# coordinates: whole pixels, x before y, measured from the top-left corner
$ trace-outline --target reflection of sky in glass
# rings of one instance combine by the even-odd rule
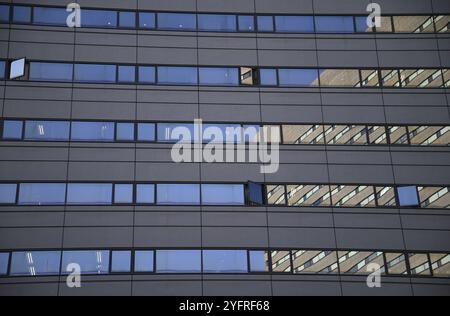
[[[67,274],[66,267],[71,263],[75,263],[80,265],[82,274],[105,274],[109,272],[109,251],[103,250],[95,250],[91,251],[63,251],[62,270],[61,268],[63,274]]]
[[[248,271],[247,262],[247,252],[244,250],[203,250],[203,272],[208,273],[245,273]]]
[[[12,253],[10,274],[13,275],[54,275],[59,273],[60,261],[60,251],[33,251],[31,252],[16,252]]]
[[[317,69],[279,69],[279,78],[280,86],[311,86],[314,81],[317,80]]]
[[[156,272],[161,273],[188,273],[201,272],[201,250],[158,250],[156,253]]]

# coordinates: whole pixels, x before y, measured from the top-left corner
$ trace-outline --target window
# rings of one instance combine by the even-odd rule
[[[16,203],[16,198],[17,184],[13,184],[1,183],[0,186],[0,204],[12,204]]]
[[[304,185],[287,185],[287,197],[289,206],[331,206],[330,192],[329,185]]]
[[[200,184],[157,184],[157,204],[167,204],[190,205],[196,205],[200,204]]]
[[[401,253],[385,253],[386,263],[386,269],[388,274],[397,275],[403,275],[407,274],[407,269],[406,264],[405,255]]]
[[[235,185],[229,184],[202,184],[201,188],[202,194],[202,204],[208,205],[244,205],[244,190],[243,185],[239,184]]]
[[[399,69],[400,77],[400,82],[402,87],[411,88],[424,88],[441,87],[443,84],[442,77],[442,73],[440,69]]]
[[[434,33],[433,17],[431,16],[393,16],[394,29],[396,33]]]
[[[381,70],[381,77],[382,85],[385,87],[400,87],[399,73],[398,70]]]
[[[23,123],[22,121],[13,121],[7,120],[3,122],[3,133],[2,135],[3,139],[22,139],[22,135]]]
[[[450,19],[450,15],[436,15],[438,16],[434,16],[434,21],[437,34],[438,33],[446,33],[450,32],[450,24],[449,26]]]
[[[254,23],[254,17],[249,15],[239,15],[238,18],[238,27],[239,31],[244,32],[253,32],[255,28]]]
[[[25,74],[25,58],[21,58],[21,59],[11,61],[10,66],[10,70],[9,79],[11,79],[11,80],[23,77]]]
[[[360,87],[360,82],[359,71],[351,69],[319,69],[320,77],[320,85],[324,87]]]
[[[8,273],[9,255],[9,253],[0,253],[0,275],[7,275]]]
[[[207,85],[229,85],[238,86],[239,82],[238,68],[199,68],[200,84]]]
[[[192,142],[194,139],[194,124],[170,123],[160,123],[157,125],[158,131],[158,142],[176,142],[180,141],[187,142]]]
[[[268,205],[285,205],[286,203],[286,187],[283,185],[266,185],[266,200]]]
[[[143,12],[139,12],[139,27],[142,29],[154,29],[156,24],[155,25],[156,17],[155,13]]]
[[[360,70],[361,80],[360,86],[363,87],[378,87],[380,86],[379,77],[379,72],[380,71],[372,69],[374,70]]]
[[[136,79],[135,76],[135,67],[133,66],[118,66],[118,81],[124,83],[134,83]]]
[[[431,145],[440,146],[450,146],[450,127],[446,126],[408,126],[409,136],[410,141],[411,145],[426,146],[433,146]]]
[[[215,31],[236,32],[236,17],[233,15],[206,14],[198,14],[198,26],[199,30],[204,31]]]
[[[133,201],[133,185],[131,184],[115,184],[114,189],[114,203],[122,204],[127,203],[132,203]]]
[[[117,25],[117,11],[97,10],[83,9],[82,14],[81,23],[83,27],[98,27],[115,28]]]
[[[131,251],[112,251],[112,254],[111,272],[117,272],[115,273],[124,272],[130,272],[131,268]]]
[[[338,251],[339,260],[339,264],[340,270],[342,274],[367,275],[375,272],[368,266],[371,264],[376,264],[380,266],[379,272],[383,274],[385,273],[384,260],[383,252],[354,251]]]
[[[0,5],[0,22],[9,22],[9,18],[10,10],[8,5]]]
[[[431,261],[431,265],[434,277],[450,277],[450,253],[431,253],[430,256]]]
[[[325,141],[323,127],[322,125],[282,125],[283,142],[286,144],[324,144]]]
[[[242,143],[242,129],[241,125],[235,124],[234,125],[230,124],[203,124],[203,142],[216,143]]]
[[[368,126],[368,132],[369,144],[373,145],[374,144],[378,144],[383,145],[387,144],[387,138],[386,127],[384,126]]]
[[[417,189],[415,186],[406,186],[402,187],[397,187],[397,192],[400,206],[419,206],[419,203]]]
[[[397,145],[408,145],[408,134],[406,126],[389,126],[388,129],[390,144]]]
[[[377,200],[377,205],[381,207],[385,207],[396,206],[395,194],[395,190],[394,187],[384,186],[386,187],[375,187],[376,198]]]
[[[250,272],[269,272],[269,266],[268,257],[269,255],[267,251],[261,251],[256,250],[252,251],[249,251],[249,262]]]
[[[368,143],[366,125],[325,125],[324,127],[326,142],[329,145],[365,145]]]
[[[62,183],[21,183],[19,189],[19,204],[41,205],[42,204],[64,204],[65,200],[66,188],[66,184]]]
[[[240,83],[241,85],[245,85],[249,86],[257,84],[258,72],[256,68],[248,67],[240,67],[239,69]]]
[[[274,30],[273,17],[271,16],[258,16],[257,19],[257,23],[258,31],[261,32],[273,32]]]
[[[139,123],[138,126],[138,140],[141,141],[145,141],[150,142],[155,141],[155,124],[151,123]]]
[[[67,274],[67,266],[72,263],[80,265],[82,274],[107,274],[109,271],[109,251],[105,250],[94,250],[90,251],[64,251],[62,261],[62,269],[63,274]]]
[[[188,85],[197,84],[198,80],[197,79],[197,68],[193,67],[162,67],[158,67],[158,84],[181,84]]]
[[[72,122],[71,133],[71,139],[78,141],[114,141],[114,122]]]
[[[75,81],[84,82],[90,82],[109,83],[116,82],[116,65],[106,65],[84,64],[75,64]]]
[[[34,7],[33,18],[33,24],[47,25],[66,26],[66,21],[69,14],[65,9],[61,8],[39,7]]]
[[[61,251],[29,251],[25,252],[13,252],[12,255],[11,262],[10,275],[17,276],[25,276],[48,275],[55,275],[59,274],[60,260]]]
[[[156,273],[197,273],[201,272],[201,250],[156,250]]]
[[[154,251],[138,250],[134,252],[134,272],[153,272],[154,270]]]
[[[291,256],[290,251],[281,251],[273,250],[275,251],[271,251],[271,255],[272,271],[275,272],[291,272]]]
[[[133,12],[119,12],[119,27],[124,28],[135,28],[136,26],[136,14]]]
[[[136,203],[143,204],[153,204],[155,201],[155,185],[153,184],[137,184],[136,187]]]
[[[30,80],[43,81],[72,81],[73,75],[73,64],[56,63],[52,63],[30,62],[29,78]]]
[[[67,204],[111,204],[112,198],[112,184],[106,184],[84,183],[69,183],[67,191]]]
[[[14,6],[13,9],[13,22],[16,23],[31,23],[31,7],[21,6]]]
[[[6,65],[5,61],[0,61],[0,79],[5,79],[5,69]]]
[[[266,86],[276,86],[277,84],[277,76],[276,69],[261,69],[259,70],[260,78],[260,84]]]
[[[49,140],[53,141],[64,140],[69,140],[70,123],[63,121],[25,121],[25,139],[30,140]]]
[[[158,13],[157,17],[158,19],[158,29],[177,30],[196,30],[197,25],[196,22],[196,14],[170,13]]]
[[[299,86],[304,87],[319,86],[318,73],[316,69],[278,69],[279,81],[279,86]]]
[[[293,270],[294,273],[303,274],[338,274],[338,269],[337,256],[335,251],[318,251],[298,250],[292,252]]]
[[[261,184],[256,183],[252,182],[248,182],[248,199],[250,204],[255,205],[262,205],[264,204],[263,195],[263,188]]]
[[[392,17],[390,16],[380,16],[380,27],[376,27],[376,32],[393,32],[392,27]]]
[[[117,128],[117,132],[116,139],[119,141],[133,141],[134,139],[134,123],[117,123],[116,128]]]
[[[155,67],[143,66],[139,66],[138,71],[138,79],[139,83],[147,84],[150,83],[155,83]]]
[[[304,33],[310,33],[314,32],[313,16],[275,16],[275,24],[277,32],[283,32]]]
[[[243,250],[203,250],[203,273],[248,273],[247,258],[247,251]]]
[[[316,32],[321,33],[354,33],[353,16],[315,16],[315,22]]]
[[[418,187],[418,190],[420,202],[420,206],[423,208],[440,208],[444,209],[446,208],[450,208],[450,187]]]
[[[367,16],[358,16],[354,18],[356,19],[355,20],[356,32],[360,33],[364,33],[369,32],[367,33],[374,32],[374,28],[368,26],[367,23]]]
[[[410,269],[410,272],[412,276],[417,275],[430,275],[431,273],[429,260],[427,254],[417,253],[409,253],[408,256],[409,265]]]
[[[331,185],[331,195],[333,206],[344,207],[374,207],[376,206],[374,190],[373,186],[355,185]]]

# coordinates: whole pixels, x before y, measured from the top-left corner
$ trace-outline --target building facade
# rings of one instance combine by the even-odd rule
[[[0,0],[0,295],[275,295],[450,295],[450,37],[450,2],[446,0],[346,0],[85,0],[75,1],[67,10],[68,0]],[[202,119],[204,135],[191,135],[191,140],[201,139],[204,147],[213,138],[205,135],[208,128],[226,132],[222,141],[216,137],[213,144],[240,144],[246,157],[262,148],[265,138],[271,150],[256,159],[227,160],[173,161],[176,127],[193,132],[195,119]],[[380,25],[368,25],[367,17],[378,5],[381,10]],[[262,172],[261,165],[275,163],[275,172]],[[81,268],[81,288],[73,275]]]

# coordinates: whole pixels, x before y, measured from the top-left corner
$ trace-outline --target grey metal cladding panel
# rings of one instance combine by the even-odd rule
[[[197,38],[198,37],[186,34],[180,35],[175,35],[171,32],[159,32],[156,34],[152,31],[139,31],[138,42],[138,47],[149,47],[184,48],[188,48],[197,49]],[[198,38],[199,42],[205,38],[200,36]],[[135,45],[135,43],[132,44]]]
[[[202,281],[197,281],[181,280],[175,281],[171,280],[157,281],[138,281],[134,280],[132,285],[133,287],[133,295],[140,296],[202,296]]]
[[[175,103],[160,104],[152,103],[138,103],[137,108],[137,117],[141,120],[157,120],[163,121],[167,120],[182,121],[191,121],[199,117],[198,112],[198,104],[194,103],[175,104]]]
[[[136,226],[201,226],[201,212],[177,212],[173,211],[169,212],[134,212]]]
[[[194,248],[202,246],[201,227],[134,227],[134,247],[153,247],[157,248],[166,247],[192,247]]]
[[[71,161],[69,164],[68,180],[73,181],[133,181],[134,177],[134,163],[124,162],[75,162]]]
[[[238,65],[253,66],[257,64],[257,57],[256,50],[248,50],[218,49],[198,49],[198,63],[201,65],[208,65],[229,66]]]
[[[321,96],[318,92],[309,90],[305,90],[304,92],[296,90],[291,90],[269,89],[263,89],[260,95],[261,99],[261,104],[266,105],[321,105]]]
[[[360,282],[341,282],[342,290],[344,296],[412,296],[411,285],[408,283],[403,284],[399,283],[390,283],[382,280],[382,286],[379,288],[370,288],[368,287],[364,276],[364,281]]]
[[[296,50],[298,51],[290,50],[291,51],[283,50],[258,50],[258,61],[260,66],[265,67],[271,67],[275,66],[282,67],[314,67],[318,65],[316,51],[304,51]]]
[[[113,47],[96,45],[97,46],[79,45],[75,45],[75,62],[89,62],[98,61],[101,55],[102,60],[109,63],[134,63],[136,59],[136,47],[123,47],[117,46]]]
[[[450,167],[446,166],[401,166],[395,165],[394,167],[395,179],[397,184],[427,184],[431,185],[435,184],[438,185],[449,184],[450,174]]]
[[[366,14],[366,9],[367,5],[372,1],[369,0],[352,0],[340,1],[338,2],[334,0],[313,0],[314,13],[317,14]]]
[[[370,214],[366,213],[364,214],[335,214],[334,217],[335,222],[335,226],[341,228],[382,228],[400,229],[402,228],[398,214]],[[376,213],[376,209],[372,211]]]
[[[432,0],[432,2],[434,13],[449,13],[450,11],[450,3],[446,0]]]
[[[323,67],[347,67],[356,68],[362,65],[366,67],[378,67],[377,52],[375,51],[318,51],[318,66]]]
[[[131,247],[133,243],[133,228],[131,227],[79,227],[70,227],[66,226],[64,230],[64,247],[67,248],[94,248]]]
[[[449,68],[450,66],[450,52],[448,51],[446,51],[440,50],[439,53],[442,67],[446,67]]]
[[[275,227],[270,227],[269,229],[270,247],[277,248],[297,248],[301,249],[316,248],[320,249],[323,248],[336,248],[334,230],[331,228],[289,228],[285,227],[281,228]]]
[[[81,287],[77,288],[70,288],[64,284],[61,284],[59,294],[61,296],[96,296],[100,295],[105,296],[127,296],[131,295],[131,281],[105,281],[97,282],[83,281]]]
[[[257,42],[259,50],[277,50],[281,51],[286,50],[315,50],[316,48],[315,42],[314,38],[302,38],[294,37],[284,38],[279,35],[276,37],[258,37]],[[260,36],[269,36],[267,35],[257,34]]]
[[[362,229],[354,228],[348,229],[340,228],[336,228],[337,247],[347,249],[403,249],[404,246],[401,229]]]
[[[47,161],[58,160],[67,160],[68,156],[68,148],[44,147],[41,148],[36,146],[30,147],[32,146],[23,145],[23,147],[10,146],[6,143],[2,143],[0,147],[0,160],[13,160],[11,161],[20,160],[24,161],[31,160],[43,160]]]
[[[430,67],[440,67],[441,65],[438,51],[417,51],[405,50],[403,51],[378,51],[379,64],[381,68],[388,67],[396,68],[403,67],[407,68]]]
[[[97,148],[92,148],[74,147],[73,142],[70,152],[70,160],[77,161],[94,161],[106,162],[104,161],[113,162],[127,162],[134,161],[135,156],[135,152],[134,148],[107,148],[103,147]],[[78,146],[84,146],[81,142]]]
[[[139,10],[151,10],[166,11],[164,10],[171,11],[196,11],[196,0],[167,0],[163,1],[159,0],[147,0],[145,1],[138,1],[138,6]]]
[[[322,99],[323,105],[338,105],[342,106],[351,105],[355,105],[359,106],[364,105],[383,105],[383,99],[380,93],[370,91],[362,92],[356,91],[353,89],[345,89],[347,90],[336,91],[322,92]]]
[[[385,107],[386,113],[386,118],[388,123],[399,124],[403,123],[406,124],[449,124],[450,119],[447,107],[433,107],[429,106],[419,107],[399,107],[401,106],[389,107]]]
[[[260,117],[260,109],[259,105],[250,105],[212,104],[206,105],[201,103],[199,117],[206,121],[237,122],[241,121],[246,122],[259,121]]]
[[[4,105],[4,109],[3,116],[8,117],[41,118],[67,119],[70,118],[70,101],[56,101],[50,100],[46,101],[42,100],[10,100],[6,99]]]
[[[357,122],[366,123],[385,123],[385,117],[384,110],[382,106],[347,106],[339,105],[337,106],[323,106],[323,118],[325,122],[336,123],[359,123]]]
[[[253,227],[202,227],[202,247],[233,247],[240,248],[263,247],[268,247],[267,232],[267,228]]]
[[[253,164],[245,163],[203,163],[201,166],[201,175],[202,181],[206,181],[243,182],[249,181],[264,182],[264,175],[260,172],[260,168],[261,164],[257,163],[251,163]]]
[[[281,164],[277,172],[272,174],[265,174],[266,178],[266,182],[283,182],[306,183],[310,182],[327,183],[328,179],[327,166],[324,164],[289,164],[291,165]]]
[[[346,151],[337,149],[335,150],[327,150],[328,163],[333,164],[381,164],[385,165],[391,163],[390,159],[390,155],[388,151],[371,151],[362,149],[361,151],[352,150]]]
[[[450,230],[450,216],[428,215],[411,215],[405,214],[401,215],[402,219],[402,224],[405,229],[420,229],[441,230]]]
[[[438,39],[438,43],[440,50],[450,50],[450,38],[446,38],[440,37]]]
[[[112,102],[80,102],[74,101],[72,107],[72,119],[87,119],[110,120],[134,120],[136,115],[135,110],[135,103],[125,102],[118,103]]]
[[[381,0],[376,1],[372,1],[379,3],[381,7],[383,13],[388,14],[405,14],[406,12],[410,14],[421,14],[432,13],[431,0],[413,0],[403,1]]]
[[[176,163],[171,162],[167,163],[136,163],[136,181],[200,181],[199,168],[199,164],[183,163]]]
[[[189,64],[197,64],[197,53],[196,49],[188,48],[166,48],[144,47],[138,47],[138,57],[137,62],[141,64],[145,63],[152,64],[169,64],[173,65],[182,64],[180,65]]]
[[[255,38],[247,36],[243,37],[220,37],[204,36],[198,35],[198,45],[200,49],[221,49],[220,52],[225,53],[224,49],[240,49],[255,50],[257,47]],[[235,63],[235,65],[245,65],[244,61],[243,62]]]
[[[121,212],[95,212],[91,211],[87,212],[65,212],[65,226],[95,226],[100,227],[109,226],[133,226],[133,213],[131,209],[130,211],[126,212],[125,211]]]
[[[55,227],[64,225],[64,212],[44,212],[40,211],[26,212],[14,212],[0,212],[0,227],[51,227]]]
[[[51,31],[51,29],[45,30],[47,29],[16,29],[12,28],[11,31],[10,40],[13,42],[22,42],[41,43],[66,44],[73,49],[74,38],[74,34],[73,29],[64,28],[65,32],[61,32],[58,27],[58,31]]]
[[[254,0],[197,0],[197,5],[198,11],[203,12],[218,12],[249,13],[253,13],[255,8],[254,7]]]
[[[304,212],[300,213],[293,213],[297,210],[290,210],[293,211],[289,213],[285,212],[280,212],[276,209],[268,213],[268,226],[273,227],[325,227],[333,227],[333,219],[331,213],[326,214],[308,213]]]
[[[246,280],[244,281],[203,281],[203,295],[210,296],[227,296],[225,295],[234,296],[271,296],[271,281],[254,281]]]
[[[331,281],[328,282],[324,281],[301,281],[288,280],[284,281],[272,281],[273,295],[276,296],[337,296],[341,295],[341,291],[339,282]]]
[[[423,106],[440,106],[445,107],[447,106],[445,94],[441,92],[441,90],[434,92],[427,92],[420,90],[406,90],[402,91],[384,90],[383,98],[386,105],[395,105],[416,106],[414,105]]]
[[[29,250],[39,248],[53,248],[57,249],[61,247],[62,233],[62,227],[58,227],[36,228],[28,227],[26,228],[0,228],[0,249],[27,249]]]
[[[127,85],[89,85],[75,84],[73,91],[73,101],[83,101],[124,102],[136,102],[136,92],[135,88]]]
[[[199,99],[201,104],[235,104],[244,105],[251,104],[255,105],[259,104],[259,93],[255,90],[236,90],[224,89],[220,90],[215,88],[209,90],[206,88],[202,88],[199,93]]]
[[[412,286],[414,293],[414,295],[419,296],[449,296],[450,294],[450,285],[448,284],[427,284],[423,283],[421,284],[417,284],[413,283]]]
[[[446,230],[445,231],[431,230],[414,230],[404,229],[403,232],[406,245],[406,249],[412,249],[432,251],[450,251],[450,231]]]
[[[310,0],[279,0],[275,1],[271,0],[259,0],[255,1],[256,7],[256,13],[276,13],[297,14],[313,14],[312,1]]]
[[[322,113],[320,105],[306,106],[289,106],[275,105],[271,106],[265,105],[262,108],[262,120],[266,122],[274,122],[297,123],[304,122],[308,123],[313,122],[322,122]]]
[[[56,296],[58,292],[58,284],[55,282],[51,283],[47,282],[46,283],[18,283],[0,284],[0,296]]]
[[[438,48],[437,42],[435,38],[423,37],[425,38],[417,38],[417,35],[414,34],[415,38],[377,38],[377,49],[381,51],[386,50],[401,50],[405,51],[406,50],[410,51],[411,50],[422,51],[433,50],[437,50]]]
[[[88,46],[94,47],[101,46],[105,49],[113,50],[117,47],[123,46],[126,47],[136,47],[136,37],[135,33],[122,33],[122,31],[117,31],[113,33],[103,32],[99,33],[98,30],[84,29],[77,29],[76,38],[75,44],[79,47]],[[134,58],[134,55],[130,55],[129,58]],[[109,59],[105,59],[106,61]]]
[[[71,86],[67,84],[51,84],[51,86],[46,83],[38,84],[40,83],[24,82],[8,82],[5,92],[5,98],[8,99],[31,100],[48,100],[67,101],[71,101]]]
[[[19,180],[27,181],[25,180],[36,181],[65,181],[67,172],[67,162],[40,162],[30,161],[24,164],[25,163],[18,161],[12,162],[6,162],[2,161],[4,162],[0,162],[0,180]]]
[[[77,0],[81,7],[82,9],[84,6],[89,7],[97,8],[95,7],[105,8],[109,8],[113,9],[115,8],[132,9],[136,9],[137,7],[137,0],[129,0],[125,1],[121,0]]]
[[[166,87],[164,90],[163,87],[158,87],[160,88],[148,89],[149,90],[139,89],[137,93],[138,102],[148,102],[171,103],[198,103],[198,93],[197,89],[193,90],[184,90],[177,88]]]
[[[419,152],[417,151],[413,152],[409,151],[405,152],[396,151],[392,150],[391,153],[393,164],[399,165],[403,164],[414,165],[450,165],[450,152],[437,152],[427,151]]]
[[[9,58],[13,59],[17,58],[21,58],[25,56],[29,59],[40,60],[48,60],[73,61],[73,46],[69,45],[56,44],[42,43],[28,43],[10,42],[9,53]]]
[[[329,180],[333,183],[393,183],[394,178],[393,178],[391,166],[389,165],[368,165],[329,165],[330,178]]]
[[[317,38],[317,48],[319,51],[324,50],[342,50],[347,51],[357,50],[361,52],[352,52],[355,54],[367,54],[366,50],[367,51],[375,51],[376,47],[375,40],[369,38],[347,37],[340,35],[339,34],[339,38]],[[315,47],[311,48],[315,50]]]
[[[256,226],[267,226],[266,212],[202,212],[202,227],[209,226],[245,226],[249,227]]]
[[[304,146],[299,148],[294,145],[292,146],[282,146],[280,150],[280,155],[279,159],[281,164],[285,164],[289,163],[296,164],[305,164],[310,163],[315,164],[320,163],[327,164],[326,154],[324,150],[304,150]]]

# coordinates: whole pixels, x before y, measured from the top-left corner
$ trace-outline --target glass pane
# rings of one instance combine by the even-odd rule
[[[355,69],[319,69],[320,77],[320,85],[324,87],[359,87],[360,85],[359,71]]]
[[[331,194],[332,198],[333,206],[344,207],[376,207],[374,190],[373,186],[369,186],[339,185],[331,185]]]
[[[368,130],[369,144],[387,144],[387,138],[386,127],[384,126],[368,126]]]
[[[4,79],[5,77],[5,68],[6,66],[5,61],[0,61],[0,79]]]
[[[260,251],[254,250],[256,251],[249,251],[249,258],[250,272],[269,272],[269,252],[267,251]]]
[[[418,187],[418,191],[420,200],[420,206],[423,208],[450,208],[450,190],[449,192],[450,187]]]
[[[8,271],[9,257],[9,253],[0,253],[0,275],[7,275]]]
[[[323,125],[282,125],[283,141],[284,144],[324,144],[324,140]]]
[[[180,141],[189,142],[193,141],[194,135],[194,124],[170,123],[158,123],[157,127],[158,129],[158,142],[176,142]]]
[[[279,86],[290,86],[309,87],[318,86],[319,83],[318,78],[318,74],[317,69],[278,69],[279,81]]]
[[[288,206],[330,206],[331,204],[329,186],[327,185],[288,185],[287,190]]]
[[[430,256],[431,261],[431,265],[434,277],[450,277],[450,254],[448,253],[431,253]]]
[[[135,28],[136,26],[136,14],[133,12],[119,12],[119,26],[123,28]]]
[[[283,185],[266,185],[266,196],[267,204],[270,205],[285,205],[286,203],[285,190],[285,186]]]
[[[442,69],[443,76],[444,78],[444,82],[443,87],[450,87],[450,69]]]
[[[47,275],[58,275],[60,270],[60,251],[29,251],[27,252],[13,252],[12,255],[11,262],[10,275],[17,276],[24,276]]]
[[[434,21],[437,34],[438,33],[446,33],[450,32],[450,15],[436,15],[438,16],[434,16]]]
[[[271,251],[272,272],[291,272],[291,266],[290,251]]]
[[[247,260],[247,250],[203,250],[203,273],[248,273]]]
[[[134,262],[134,271],[137,272],[153,272],[154,270],[154,251],[135,251]]]
[[[168,204],[189,205],[193,204],[196,205],[200,204],[200,184],[157,184],[157,204]]]
[[[10,121],[8,120],[3,122],[3,133],[2,135],[3,139],[22,139],[22,135],[23,123],[22,121]]]
[[[16,201],[16,196],[17,184],[0,184],[0,204],[14,204]]]
[[[155,23],[156,17],[155,13],[143,12],[139,12],[139,27],[143,29],[151,29],[155,28]]]
[[[109,83],[116,82],[116,65],[105,65],[83,64],[75,64],[75,80],[81,82],[90,82]]]
[[[141,66],[139,66],[138,72],[139,79],[139,83],[155,83],[155,67]]]
[[[274,30],[273,21],[273,17],[271,16],[258,16],[257,19],[257,23],[258,31],[261,32],[273,32]]]
[[[356,31],[360,33],[364,33],[369,32],[367,33],[373,32],[373,28],[368,26],[367,23],[367,16],[356,16],[355,19]]]
[[[53,81],[72,81],[73,71],[73,65],[71,64],[56,63],[52,63],[30,62],[29,79],[31,80],[44,81],[46,80]]]
[[[385,273],[384,261],[383,252],[354,251],[338,251],[340,270],[342,274],[368,275],[375,271],[368,265],[374,264],[379,266],[379,270],[381,274]]]
[[[117,137],[116,135],[117,140],[124,141],[133,141],[134,139],[134,123],[117,123]]]
[[[417,275],[429,275],[431,274],[429,261],[428,259],[428,255],[426,254],[410,253],[408,255],[408,259],[410,268],[410,272],[412,276]]]
[[[384,87],[400,87],[400,83],[398,70],[381,70],[381,73],[382,83]]]
[[[201,198],[202,204],[211,205],[244,205],[244,188],[242,184],[234,184],[236,185],[228,184],[201,184]]]
[[[401,253],[385,253],[386,259],[386,263],[387,271],[389,274],[398,275],[403,275],[407,274],[407,269],[406,264],[405,255]]]
[[[361,86],[364,87],[378,87],[380,86],[379,77],[379,71],[377,70],[360,70],[362,82],[361,80]]]
[[[251,182],[249,181],[247,185],[248,194],[247,195],[249,204],[254,205],[262,205],[264,204],[263,195],[263,185],[258,183]],[[244,196],[242,199],[244,200]],[[244,193],[241,194],[244,195]]]
[[[201,250],[156,250],[156,273],[197,273],[201,272]]]
[[[450,146],[450,126],[408,126],[409,136],[411,145],[426,146],[433,146],[431,145],[440,146]]]
[[[287,32],[306,33],[310,33],[314,32],[313,17],[311,16],[275,16],[275,23],[277,32]]]
[[[366,125],[324,125],[326,142],[329,145],[367,145],[367,134]]]
[[[276,69],[261,69],[259,70],[260,78],[260,84],[263,85],[273,85],[273,86],[277,85],[277,74]]]
[[[417,190],[416,186],[405,186],[403,187],[397,187],[397,193],[399,201],[399,206],[418,206],[419,204]]]
[[[133,185],[131,184],[115,184],[114,201],[114,203],[132,203],[133,201]]]
[[[394,187],[390,187],[386,186],[387,187],[375,187],[377,202],[380,207],[396,206],[395,193]]]
[[[394,29],[396,33],[402,32],[409,33],[433,33],[434,31],[433,20],[433,16],[393,16]]]
[[[80,265],[82,274],[107,274],[109,271],[109,251],[105,250],[93,250],[91,251],[63,251],[62,270],[63,274],[67,274],[67,266],[72,263]]]
[[[196,30],[196,14],[168,13],[158,13],[158,29],[179,30]]]
[[[141,141],[155,141],[155,124],[151,123],[139,123],[138,126],[138,140]]]
[[[153,204],[155,201],[155,185],[153,184],[137,184],[136,189],[137,187],[136,198],[136,203],[149,204]]]
[[[112,258],[111,271],[114,272],[130,272],[131,266],[131,251],[112,251]]]
[[[204,68],[200,67],[199,70],[199,75],[200,81],[199,79],[200,84],[205,85],[231,85],[235,86],[239,85],[239,76],[237,68]]]
[[[97,141],[114,141],[114,122],[72,122],[71,135],[71,140],[82,141],[90,141],[88,140]]]
[[[406,126],[388,126],[389,137],[390,139],[390,144],[399,145],[408,145],[408,139]]]
[[[413,88],[425,88],[440,87],[443,85],[442,74],[441,70],[437,69],[399,69],[400,73],[401,85],[402,87]]]
[[[135,82],[136,78],[135,77],[135,67],[133,66],[118,66],[118,81],[121,82]]]
[[[13,9],[13,22],[16,23],[30,23],[31,21],[31,7],[19,6],[14,6]]]
[[[112,184],[107,183],[105,184],[95,184],[85,183],[87,184],[79,183],[68,183],[67,202],[69,204],[111,204],[112,198]]]
[[[380,28],[376,27],[376,32],[393,32],[392,27],[392,17],[390,16],[380,16],[381,22]]]
[[[298,250],[292,252],[293,268],[293,273],[330,274],[338,274],[338,268],[336,251],[318,251]]]
[[[239,15],[241,16],[238,16],[239,31],[248,32],[253,32],[254,30],[254,17],[249,15],[250,16]]]
[[[9,22],[9,16],[10,12],[9,7],[8,5],[0,5],[0,22]]]
[[[206,14],[198,14],[198,26],[199,30],[204,31],[221,31],[236,32],[236,17],[233,15]]]
[[[233,124],[202,124],[203,132],[203,143],[242,143],[242,137],[243,131],[241,125],[237,124],[231,125]]]
[[[353,33],[354,31],[353,20],[353,16],[315,16],[315,22],[316,32],[321,33]]]
[[[102,27],[115,28],[117,25],[117,11],[97,10],[83,9],[81,17],[81,23],[83,27]]]
[[[61,8],[39,7],[34,7],[33,24],[47,25],[51,25],[66,26],[66,20],[69,14],[65,9]]]
[[[69,140],[70,123],[62,121],[26,121],[25,126],[25,139],[30,140]]]
[[[19,204],[29,204],[33,205],[50,204],[64,204],[65,200],[66,184],[60,183],[21,183],[19,189]]]
[[[197,79],[197,68],[193,67],[158,67],[158,83],[163,84],[184,84],[186,85],[197,84],[198,80]]]

